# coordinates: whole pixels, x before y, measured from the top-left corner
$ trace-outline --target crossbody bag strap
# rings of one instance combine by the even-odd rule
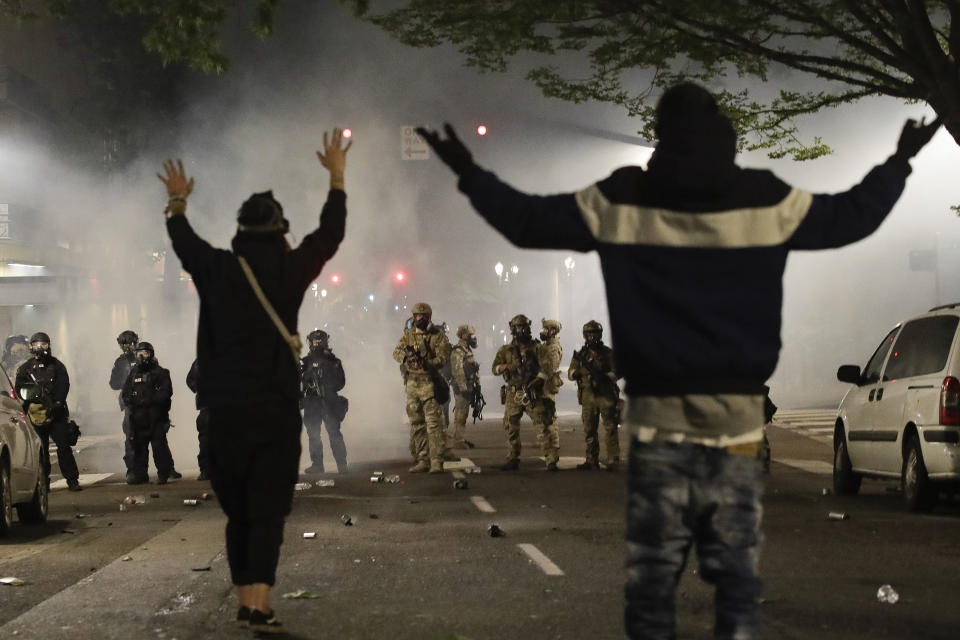
[[[280,333],[291,349],[295,361],[299,366],[302,343],[300,336],[295,333],[291,334],[277,313],[260,286],[251,268],[243,256],[237,256],[238,261],[251,287],[263,308],[277,328]]]

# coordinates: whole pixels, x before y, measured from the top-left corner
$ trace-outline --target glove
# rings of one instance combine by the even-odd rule
[[[925,124],[922,119],[919,123],[910,118],[905,124],[899,138],[896,151],[892,157],[898,161],[905,163],[919,152],[931,139],[942,123],[941,119],[937,117],[929,124]]]
[[[430,146],[440,158],[444,162],[460,177],[477,168],[470,152],[457,136],[454,130],[450,124],[445,124],[444,129],[447,136],[447,140],[442,140],[437,132],[432,132],[422,127],[416,127],[416,131]]]

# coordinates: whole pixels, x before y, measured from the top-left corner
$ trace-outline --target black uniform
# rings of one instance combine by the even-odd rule
[[[346,449],[341,432],[341,423],[345,410],[345,399],[336,394],[345,386],[345,376],[341,362],[330,349],[317,348],[300,361],[301,382],[303,397],[303,419],[308,435],[309,449],[312,465],[308,471],[322,473],[324,469],[321,435],[321,423],[325,426],[329,438],[331,450],[339,472],[344,474],[347,469]]]
[[[109,384],[111,389],[122,392],[123,386],[136,362],[134,351],[126,351],[116,358],[111,372]],[[134,471],[133,466],[134,457],[133,442],[129,426],[129,412],[124,405],[122,395],[118,394],[119,407],[123,413],[122,428],[125,442],[124,461],[128,475]]]
[[[165,483],[170,476],[173,469],[173,463],[165,437],[170,424],[169,417],[172,394],[172,385],[168,369],[159,366],[155,358],[143,365],[139,364],[132,368],[123,386],[121,395],[124,405],[128,408],[130,437],[133,450],[132,472],[137,481],[146,481],[148,476],[149,447],[153,448],[153,455],[159,483]]]
[[[234,252],[214,248],[196,234],[184,216],[175,214],[167,220],[167,230],[184,269],[191,274],[200,299],[196,358],[203,373],[198,380],[198,403],[210,409],[210,469],[212,486],[228,519],[226,530],[227,553],[234,585],[274,584],[285,516],[291,511],[295,483],[299,475],[300,441],[302,420],[297,403],[300,395],[298,368],[290,349],[256,297],[237,260],[237,255],[245,257],[267,297],[289,330],[296,331],[298,311],[306,291],[336,251],[344,236],[346,215],[345,192],[331,188],[320,218],[320,227],[306,236],[298,247],[289,250],[281,234],[239,231],[232,241]]]
[[[70,444],[69,414],[66,401],[70,386],[68,373],[63,363],[51,355],[38,358],[32,357],[22,364],[17,371],[15,382],[16,392],[19,397],[23,386],[35,383],[41,387],[39,399],[25,402],[24,409],[29,417],[29,404],[41,403],[46,411],[47,423],[40,425],[34,424],[34,428],[43,441],[43,464],[49,478],[51,467],[49,456],[49,440],[52,438],[57,447],[58,463],[61,473],[67,481],[68,486],[78,486],[79,472]]]
[[[197,458],[200,471],[200,480],[208,479],[210,474],[209,461],[209,409],[202,404],[198,392],[198,385],[199,369],[198,360],[194,359],[186,379],[186,383],[189,389],[196,394],[196,407],[198,411],[196,422],[199,450]]]

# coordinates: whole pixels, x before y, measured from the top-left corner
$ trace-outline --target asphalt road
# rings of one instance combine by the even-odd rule
[[[523,430],[525,456],[520,473],[498,472],[504,451],[499,421],[494,418],[472,429],[468,437],[478,444],[461,466],[479,465],[481,473],[407,474],[407,459],[357,461],[348,476],[327,475],[336,485],[299,491],[286,527],[274,607],[294,638],[487,639],[516,638],[623,638],[622,619],[624,472],[545,472],[530,427]],[[182,503],[210,491],[209,486],[188,477],[171,485],[127,487],[115,473],[104,477],[92,462],[120,456],[119,442],[110,438],[88,441],[78,457],[88,486],[82,493],[52,492],[50,522],[40,527],[15,526],[12,537],[0,544],[0,577],[19,577],[24,586],[0,586],[0,638],[87,639],[173,639],[250,637],[231,626],[236,606],[223,553],[223,517],[214,498],[189,507]],[[771,427],[774,461],[765,503],[763,630],[766,638],[957,638],[960,622],[955,596],[960,590],[960,505],[948,501],[926,516],[906,513],[891,483],[865,482],[862,495],[849,499],[821,494],[830,485],[828,436],[816,420],[802,415],[785,428]],[[692,557],[679,588],[678,617],[681,638],[711,637],[712,591],[697,578],[696,557]],[[563,466],[573,466],[582,450],[582,433],[569,415],[561,421]],[[889,582],[901,595],[896,605],[877,602],[876,589]],[[373,471],[400,475],[400,483],[370,483]],[[142,495],[146,503],[119,510],[124,497]],[[279,595],[305,589],[314,598],[284,599]],[[400,425],[386,436],[402,443],[407,428]],[[849,514],[843,521],[827,519],[831,510]],[[505,536],[489,537],[491,523],[499,525]],[[469,483],[466,489],[453,488],[459,474]]]

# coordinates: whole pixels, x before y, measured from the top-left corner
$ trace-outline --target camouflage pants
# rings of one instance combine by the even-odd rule
[[[559,432],[556,420],[556,409],[554,400],[550,398],[542,398],[528,405],[523,405],[516,397],[515,391],[508,388],[503,424],[507,435],[508,447],[507,460],[519,458],[521,453],[520,430],[520,422],[524,412],[531,418],[546,462],[557,462],[559,455]]]
[[[602,406],[595,404],[583,403],[581,415],[585,434],[586,453],[585,451],[586,462],[596,465],[599,460],[600,445],[598,436],[599,424],[603,425],[605,445],[607,456],[606,460],[607,464],[620,462],[619,432],[618,421],[619,413],[615,405],[611,406]]]
[[[627,569],[625,622],[628,637],[633,639],[664,640],[675,638],[675,591],[691,548],[695,544],[702,578],[716,587],[714,638],[748,640],[756,637],[756,608],[762,585],[758,575],[759,548],[761,543],[762,495],[761,464],[755,455],[734,455],[723,449],[683,443],[640,443],[632,438],[629,465],[627,519]]]
[[[405,385],[406,397],[406,410],[410,423],[410,450],[414,460],[433,460],[440,461],[445,447],[445,441],[442,423],[442,410],[434,395],[433,384],[428,376],[409,375]]]
[[[453,438],[455,442],[459,443],[463,441],[466,427],[466,422],[470,409],[470,400],[467,396],[457,393],[453,393],[454,403],[454,425]]]

